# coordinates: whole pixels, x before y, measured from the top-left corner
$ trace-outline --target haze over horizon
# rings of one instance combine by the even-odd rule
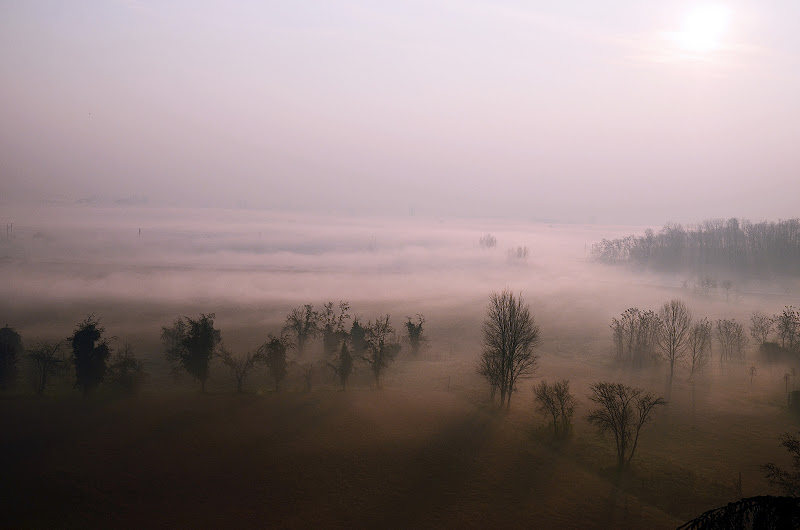
[[[173,206],[241,207],[356,215],[374,214],[524,218],[580,222],[656,224],[735,216],[756,219],[796,218],[800,181],[794,172],[800,161],[793,134],[800,117],[798,62],[800,5],[789,1],[671,2],[567,2],[412,1],[389,6],[360,0],[337,3],[310,1],[230,4],[132,1],[109,2],[4,2],[0,7],[0,116],[0,165],[3,175],[2,206],[25,200],[83,200]]]

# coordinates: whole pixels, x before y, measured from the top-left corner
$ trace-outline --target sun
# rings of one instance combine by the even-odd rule
[[[730,11],[727,7],[720,5],[702,5],[694,8],[686,16],[681,31],[675,34],[676,43],[683,50],[691,53],[702,54],[713,52],[722,47],[724,37],[729,25]]]

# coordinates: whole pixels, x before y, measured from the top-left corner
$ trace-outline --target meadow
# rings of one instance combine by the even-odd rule
[[[609,323],[629,307],[652,309],[675,297],[684,301],[696,317],[746,319],[756,309],[772,315],[797,301],[800,285],[787,278],[736,277],[732,293],[694,289],[697,278],[598,265],[589,261],[591,243],[640,231],[645,227],[553,224],[530,221],[344,217],[229,210],[60,206],[41,209],[16,207],[2,213],[14,222],[14,235],[0,242],[0,323],[14,326],[28,346],[37,340],[62,340],[90,313],[100,318],[115,348],[127,341],[144,361],[149,377],[138,397],[122,397],[103,387],[82,399],[68,373],[53,381],[43,398],[34,398],[21,372],[17,388],[0,398],[0,451],[7,471],[3,495],[5,525],[12,527],[281,526],[485,527],[489,526],[673,528],[704,511],[747,496],[774,494],[759,467],[768,462],[790,464],[778,436],[799,426],[787,409],[785,373],[800,363],[765,363],[751,343],[745,361],[721,364],[716,357],[691,382],[682,368],[670,384],[664,365],[633,371],[614,363]],[[362,365],[344,393],[320,362],[311,392],[303,392],[302,374],[292,369],[283,391],[277,393],[263,368],[246,381],[244,394],[236,394],[234,377],[216,360],[204,395],[188,376],[171,377],[160,343],[160,330],[179,316],[213,312],[225,346],[240,353],[257,347],[280,328],[292,307],[345,299],[366,321],[388,313],[399,331],[407,315],[424,314],[427,345],[416,359],[403,350],[387,371],[380,391]],[[492,409],[487,385],[475,371],[481,348],[481,326],[489,293],[505,289],[522,294],[541,329],[540,362],[533,378],[520,382],[509,412]],[[587,423],[589,386],[598,381],[620,382],[644,388],[670,401],[645,428],[630,473],[616,476],[612,443]],[[567,378],[578,403],[570,438],[556,443],[545,419],[534,410],[533,383]],[[298,361],[316,361],[322,349],[316,341]],[[496,248],[481,248],[478,240],[488,232],[497,238]],[[508,251],[527,247],[527,258]]]

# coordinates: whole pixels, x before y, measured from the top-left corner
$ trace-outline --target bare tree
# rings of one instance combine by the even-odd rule
[[[303,378],[305,386],[304,389],[305,392],[311,392],[312,388],[313,380],[313,375],[315,363],[313,361],[309,362],[301,363],[300,367],[302,371]]]
[[[770,484],[781,489],[784,495],[792,497],[800,497],[800,439],[797,435],[786,432],[781,437],[781,445],[792,455],[792,471],[787,471],[772,463],[768,463],[762,466],[762,468]]]
[[[487,249],[494,248],[497,244],[496,237],[489,233],[483,235],[479,240],[479,244],[481,248],[485,248]]]
[[[287,316],[283,331],[292,337],[298,353],[301,356],[304,352],[308,341],[316,337],[319,332],[319,313],[313,310],[312,304],[306,304],[292,310]]]
[[[249,351],[244,354],[235,354],[223,346],[219,346],[217,353],[223,364],[229,368],[233,373],[237,382],[237,393],[242,393],[243,389],[243,384],[247,376],[261,358],[258,351]]]
[[[620,319],[612,318],[611,327],[617,362],[629,363],[633,368],[640,368],[651,362],[656,356],[657,341],[661,326],[661,320],[652,310],[642,311],[637,308],[630,308],[622,313]]]
[[[111,384],[126,393],[131,394],[137,393],[143,385],[148,375],[144,369],[144,362],[135,355],[132,345],[126,342],[111,356],[108,368],[108,378]]]
[[[651,419],[652,413],[656,407],[666,405],[666,401],[640,389],[617,383],[600,382],[592,385],[589,399],[600,406],[588,415],[587,420],[594,425],[603,433],[610,431],[614,436],[616,447],[618,471],[628,468],[637,447],[642,427]]]
[[[416,356],[419,352],[420,348],[428,341],[423,334],[423,325],[426,321],[423,315],[417,313],[415,321],[409,316],[405,325],[407,333],[407,338],[411,351],[412,356]]]
[[[511,399],[517,380],[531,376],[537,367],[539,356],[534,354],[533,350],[539,343],[539,327],[535,324],[528,305],[524,303],[521,297],[515,297],[512,292],[505,290],[501,293],[492,292],[483,325],[483,350],[478,367],[478,372],[485,377],[491,386],[493,399],[498,389],[500,393],[500,405],[510,409]]]
[[[724,361],[737,360],[743,360],[747,341],[743,326],[734,319],[719,319],[716,326],[717,332],[717,338],[720,345],[720,361],[721,365]]]
[[[701,370],[707,365],[711,355],[712,333],[712,324],[705,318],[692,324],[687,341],[687,363],[690,373],[689,379],[692,379],[695,373]]]
[[[395,331],[389,321],[389,314],[384,317],[379,317],[373,322],[368,323],[366,330],[366,353],[361,359],[368,364],[373,373],[375,380],[376,388],[380,388],[381,376],[385,368],[389,366],[399,352],[401,348],[399,341],[394,337]]]
[[[685,355],[686,348],[691,329],[691,314],[685,304],[681,300],[674,299],[663,304],[659,311],[659,319],[661,323],[657,337],[663,356],[670,366],[670,378],[673,377],[675,364]]]
[[[566,435],[570,429],[576,403],[574,397],[569,391],[569,380],[563,380],[549,384],[545,381],[541,381],[539,384],[534,386],[534,391],[535,399],[539,404],[537,410],[544,415],[548,415],[552,418],[554,434],[557,437]]]
[[[42,341],[35,344],[34,347],[27,352],[27,357],[31,365],[31,381],[37,396],[41,396],[44,392],[49,377],[59,374],[66,369],[67,361],[65,354],[63,353],[64,341],[53,343]]]
[[[347,334],[345,327],[345,321],[351,318],[348,312],[350,308],[349,303],[345,301],[339,301],[338,308],[338,314],[334,308],[334,302],[329,302],[324,304],[322,313],[319,315],[320,331],[322,335],[323,351],[324,358],[330,358],[338,353],[340,342],[346,338]]]
[[[772,318],[760,311],[756,310],[751,313],[750,319],[751,323],[750,328],[750,333],[756,344],[760,346],[762,344],[768,342],[770,334],[774,326],[774,322]]]
[[[730,279],[726,279],[721,282],[722,289],[723,288],[724,289],[726,298],[726,302],[729,301],[729,297],[730,291],[733,287],[733,283]]]
[[[757,374],[757,370],[756,366],[752,365],[751,365],[748,370],[748,374],[750,377],[750,384],[752,388],[753,379]]]

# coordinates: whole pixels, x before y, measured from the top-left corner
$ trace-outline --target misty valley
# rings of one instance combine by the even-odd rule
[[[6,232],[0,246],[0,449],[3,472],[0,527],[419,527],[648,528],[797,527],[800,523],[800,309],[800,221],[762,222],[732,219],[660,227],[418,217],[356,217],[249,210],[60,204],[44,208],[5,206]]]

